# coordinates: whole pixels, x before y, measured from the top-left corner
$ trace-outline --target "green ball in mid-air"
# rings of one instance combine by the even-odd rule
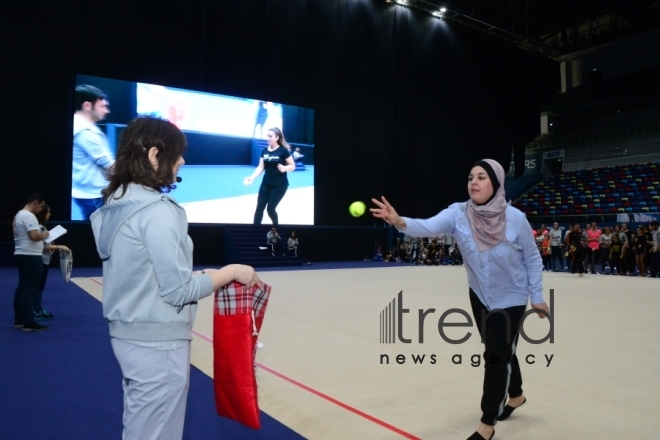
[[[361,201],[357,201],[353,203],[349,206],[349,210],[350,214],[354,217],[359,217],[363,215],[365,213],[366,209],[366,204]]]

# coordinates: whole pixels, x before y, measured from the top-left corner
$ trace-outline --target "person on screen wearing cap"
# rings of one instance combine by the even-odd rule
[[[541,259],[528,221],[523,213],[506,202],[504,188],[505,171],[497,161],[485,159],[473,164],[468,177],[469,201],[460,203],[454,203],[430,219],[413,219],[399,216],[390,203],[384,198],[372,200],[376,207],[370,209],[374,216],[384,220],[409,236],[421,237],[447,233],[452,234],[460,248],[468,277],[469,295],[476,326],[485,344],[484,362],[485,370],[481,403],[482,417],[475,433],[468,440],[492,439],[496,422],[508,418],[514,410],[526,402],[522,387],[522,379],[519,364],[515,355],[521,319],[529,301],[541,319],[549,315],[549,310],[543,298]],[[510,337],[507,336],[507,314],[510,322]],[[486,321],[482,328],[482,315]]]

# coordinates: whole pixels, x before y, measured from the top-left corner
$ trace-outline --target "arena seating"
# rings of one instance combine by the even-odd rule
[[[528,189],[537,184],[543,179],[541,174],[524,175],[516,179],[513,175],[507,174],[505,180],[505,193],[508,200],[514,200],[524,194]]]
[[[535,186],[513,204],[529,216],[547,216],[634,213],[658,213],[660,209],[660,163],[650,162],[642,164],[635,164],[576,171],[551,176]]]

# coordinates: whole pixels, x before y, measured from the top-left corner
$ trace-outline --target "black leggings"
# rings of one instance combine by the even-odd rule
[[[48,276],[49,270],[49,265],[44,264],[41,276],[40,284],[37,292],[34,299],[34,311],[42,311],[42,294],[45,287]]]
[[[292,248],[289,248],[289,251],[293,252],[295,257],[296,256],[299,257],[302,262],[306,264],[308,261],[302,253],[300,252],[298,244]]]
[[[585,268],[583,263],[584,259],[584,254],[580,253],[576,253],[573,257],[571,265],[571,273],[573,274],[578,273],[582,274],[585,273]]]
[[[521,371],[515,352],[518,341],[520,321],[525,312],[526,305],[510,307],[493,312],[487,317],[482,341],[485,345],[484,362],[485,367],[481,405],[482,415],[481,422],[494,426],[496,422],[496,417],[500,415],[504,408],[507,396],[513,398],[523,395]],[[482,327],[482,311],[487,314],[488,310],[481,302],[476,294],[470,288],[470,299],[476,327],[481,335]],[[510,334],[507,336],[507,316],[501,312],[506,312],[509,318]]]
[[[622,264],[623,260],[620,258],[620,254],[613,254],[611,259],[610,260],[610,274],[613,276],[614,272],[615,267],[618,275],[622,275],[623,273]]]
[[[263,217],[263,212],[265,207],[273,225],[278,225],[278,216],[276,210],[276,208],[284,196],[287,190],[287,187],[271,185],[262,182],[259,190],[256,210],[255,211],[253,224],[261,224]]]

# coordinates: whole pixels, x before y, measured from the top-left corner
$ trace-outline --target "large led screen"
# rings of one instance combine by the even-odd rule
[[[310,109],[257,99],[227,96],[166,86],[81,75],[77,75],[74,94],[71,220],[85,220],[102,203],[101,190],[107,185],[106,174],[112,167],[123,129],[135,116],[146,115],[167,119],[181,129],[187,138],[188,150],[184,158],[186,163],[179,171],[180,182],[170,194],[186,209],[189,223],[254,223],[260,189],[264,192],[263,172],[247,185],[245,178],[252,175],[259,163],[272,157],[267,143],[269,134],[281,132],[286,141],[281,157],[290,156],[291,171],[286,173],[286,191],[275,209],[280,224],[313,225],[314,218],[314,111]],[[262,224],[272,223],[267,209],[263,209]]]

